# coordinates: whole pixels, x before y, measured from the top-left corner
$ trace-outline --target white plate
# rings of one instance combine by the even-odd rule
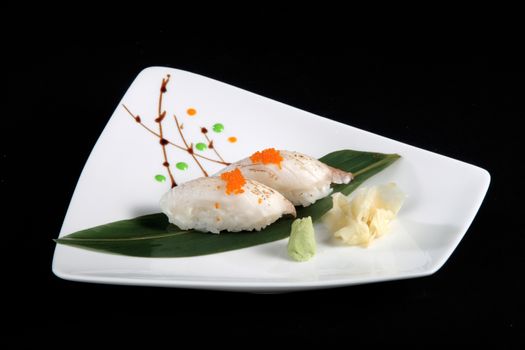
[[[352,149],[402,154],[402,159],[366,182],[371,185],[394,181],[409,195],[392,232],[376,241],[368,248],[333,246],[322,228],[317,224],[318,255],[306,263],[293,262],[285,256],[287,240],[230,252],[191,258],[139,258],[99,253],[57,244],[53,264],[53,273],[64,279],[89,282],[267,292],[332,287],[429,275],[438,270],[449,257],[467,230],[481,204],[490,182],[490,175],[483,169],[330,120],[205,77],[179,70],[152,66],[139,74],[116,109],[95,146],[81,174],[59,236],[100,224],[159,211],[158,200],[169,187],[169,181],[159,182],[154,179],[156,174],[166,175],[158,139],[133,120],[121,104],[140,116],[143,123],[157,131],[155,120],[161,80],[168,74],[172,75],[162,104],[168,113],[163,125],[166,138],[181,143],[172,115],[176,114],[184,126],[185,137],[192,142],[205,141],[199,127],[206,126],[217,150],[227,161],[234,161],[266,147],[294,150],[318,157],[338,149]],[[177,181],[182,182],[201,175],[200,171],[187,153],[167,145],[168,156]],[[220,169],[220,164],[202,161],[211,174]],[[223,133],[215,133],[211,128],[216,122],[224,125]],[[190,167],[183,172],[172,165],[185,161]],[[213,158],[217,157],[210,149],[201,153]],[[188,108],[196,109],[196,115],[188,115]],[[230,136],[238,137],[236,144],[228,141]]]

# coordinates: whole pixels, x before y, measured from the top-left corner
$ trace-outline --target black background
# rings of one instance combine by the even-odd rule
[[[153,29],[146,34],[129,35],[130,40],[82,35],[62,37],[54,31],[25,36],[9,43],[8,63],[4,69],[8,91],[4,94],[9,108],[2,122],[2,196],[11,204],[3,221],[10,223],[2,233],[8,237],[3,250],[8,252],[5,265],[8,318],[12,329],[30,332],[49,329],[65,332],[88,329],[93,334],[111,334],[116,328],[138,333],[153,329],[180,337],[201,329],[213,339],[243,336],[274,335],[361,340],[367,342],[390,341],[393,333],[400,342],[413,340],[415,336],[429,334],[428,342],[449,342],[458,333],[464,341],[498,340],[504,343],[523,340],[523,286],[524,248],[521,180],[523,172],[522,135],[519,119],[523,116],[524,70],[519,48],[497,41],[448,43],[432,41],[430,46],[417,41],[408,45],[362,45],[343,38],[300,36],[297,31],[285,36],[259,36],[249,39],[209,34],[192,37],[164,29]],[[50,272],[54,243],[80,172],[100,132],[135,76],[144,68],[153,65],[169,66],[201,74],[344,123],[483,167],[491,173],[492,181],[485,201],[464,239],[442,269],[430,277],[324,290],[271,295],[75,283],[59,279]]]

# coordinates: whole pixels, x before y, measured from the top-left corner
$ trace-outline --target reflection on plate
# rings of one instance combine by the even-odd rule
[[[62,245],[56,247],[52,271],[58,276],[69,280],[106,283],[270,292],[332,287],[428,275],[438,270],[450,256],[470,225],[488,188],[491,176],[483,169],[311,114],[217,81],[184,71],[161,67],[152,67],[141,72],[124,96],[96,144],[80,177],[59,236],[96,225],[159,211],[158,202],[161,195],[170,188],[171,176],[179,183],[202,175],[204,171],[212,174],[223,167],[223,163],[240,159],[257,150],[272,147],[299,151],[317,157],[338,149],[350,149],[402,154],[402,159],[369,180],[367,184],[396,182],[408,196],[391,233],[374,242],[369,248],[339,246],[332,241],[321,226],[317,224],[318,255],[306,263],[293,262],[286,255],[286,240],[230,252],[190,258],[157,259],[139,258],[98,253]],[[166,116],[161,141],[156,119],[158,112],[159,84],[169,75],[169,80],[162,107],[178,117]],[[186,143],[195,145],[198,163],[186,149]],[[163,164],[169,161],[170,173]]]

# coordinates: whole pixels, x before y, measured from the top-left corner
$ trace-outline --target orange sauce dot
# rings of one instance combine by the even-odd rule
[[[197,112],[194,108],[190,108],[188,109],[187,110],[187,114],[191,116],[194,116]]]
[[[262,198],[258,198],[258,204],[262,204],[263,200]]]
[[[234,143],[237,142],[237,138],[233,136],[229,137],[228,136],[228,140],[230,143]]]

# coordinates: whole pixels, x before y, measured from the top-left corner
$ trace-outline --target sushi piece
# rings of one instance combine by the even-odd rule
[[[239,169],[223,173],[217,177],[211,177],[199,178],[185,183],[173,188],[161,198],[160,205],[163,212],[168,216],[169,222],[183,229],[193,229],[206,232],[218,233],[223,230],[234,232],[243,231],[260,230],[278,219],[285,214],[296,215],[295,208],[292,203],[275,190],[253,180],[245,179]]]
[[[327,196],[332,192],[331,183],[342,184],[346,184],[350,182],[352,178],[352,174],[329,166],[309,156],[296,152],[271,148],[255,153],[251,156],[234,163],[222,170],[219,174],[238,167],[246,179],[255,180],[268,186],[278,191],[295,205],[309,206],[318,200]]]

